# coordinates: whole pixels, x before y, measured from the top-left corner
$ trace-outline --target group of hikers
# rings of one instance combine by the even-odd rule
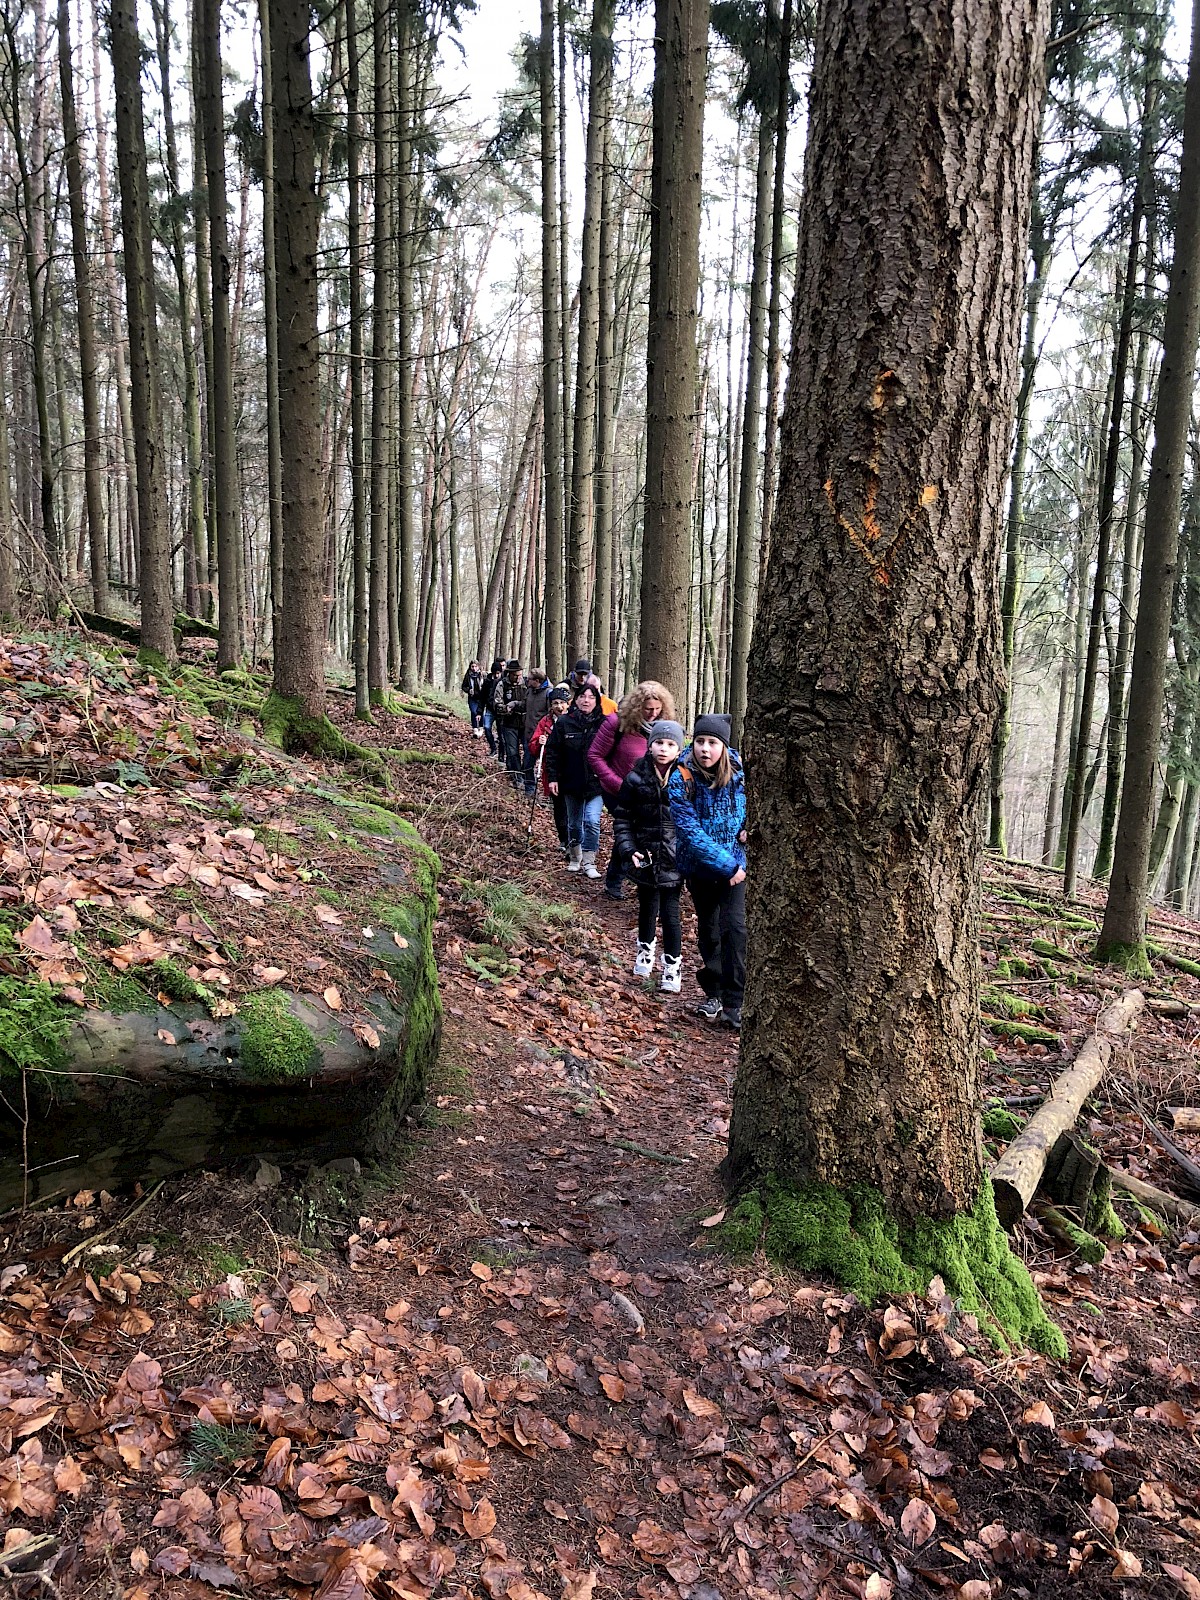
[[[496,658],[488,674],[473,660],[462,682],[474,737],[486,740],[491,754],[533,806],[540,786],[550,800],[566,870],[604,881],[605,894],[620,901],[626,877],[636,885],[638,912],[634,976],[648,980],[654,974],[659,931],[662,943],[661,991],[678,995],[682,986],[681,892],[685,883],[695,906],[700,962],[696,976],[705,997],[695,1010],[704,1019],[740,1030],[745,968],[745,791],[741,758],[731,746],[731,718],[718,712],[698,716],[688,743],[669,689],[655,680],[640,681],[618,704],[606,696],[588,658],[579,659],[566,680],[554,685],[539,666],[525,673],[519,660]],[[613,840],[604,874],[597,865],[603,811],[612,816]]]

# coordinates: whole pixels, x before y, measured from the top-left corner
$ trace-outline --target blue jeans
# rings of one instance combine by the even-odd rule
[[[494,756],[497,752],[497,742],[494,730],[495,718],[491,710],[485,707],[482,714],[482,724],[490,751]]]
[[[482,698],[469,698],[468,702],[470,717],[470,727],[474,730],[483,726],[485,712]]]
[[[588,798],[569,795],[565,795],[568,829],[568,842],[572,845],[580,844],[584,853],[595,853],[599,845],[602,797],[598,795]]]

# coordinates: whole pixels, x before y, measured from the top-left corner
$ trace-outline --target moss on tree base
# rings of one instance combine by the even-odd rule
[[[1095,960],[1116,968],[1131,978],[1141,980],[1153,979],[1153,970],[1144,944],[1105,943],[1098,942],[1094,952]]]
[[[310,755],[324,755],[336,760],[361,762],[374,776],[384,777],[386,770],[385,764],[378,751],[345,738],[328,717],[312,715],[298,698],[284,697],[272,690],[259,713],[264,735],[268,743],[286,751],[301,750]]]
[[[1068,1354],[1063,1332],[1048,1317],[1028,1271],[1012,1252],[996,1213],[990,1184],[986,1182],[972,1211],[948,1221],[925,1219],[903,1227],[889,1216],[881,1193],[864,1187],[844,1194],[828,1185],[815,1184],[796,1189],[773,1182],[739,1200],[723,1231],[726,1242],[735,1250],[748,1251],[760,1244],[780,1264],[833,1279],[869,1305],[881,1296],[924,1292],[938,1275],[964,1311],[975,1315],[989,1338],[1003,1350],[1025,1346],[1062,1359]]]

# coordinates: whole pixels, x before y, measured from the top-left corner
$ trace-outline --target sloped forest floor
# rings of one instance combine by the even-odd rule
[[[349,735],[389,751],[386,805],[403,807],[444,862],[436,946],[445,1012],[440,1067],[393,1163],[364,1173],[240,1168],[181,1176],[141,1193],[76,1193],[0,1219],[0,1593],[134,1600],[238,1594],[350,1600],[810,1597],[1200,1595],[1200,1239],[1118,1204],[1129,1234],[1090,1266],[1028,1220],[1014,1238],[1071,1344],[1068,1363],[996,1354],[942,1294],[867,1310],[837,1290],[712,1246],[737,1040],[692,1018],[698,989],[670,999],[630,977],[633,910],[563,872],[548,812],[516,797],[462,721],[435,713],[383,714],[364,732],[339,696],[334,714]],[[0,642],[3,974],[43,976],[78,1006],[157,961],[173,961],[226,1007],[272,972],[300,974],[353,1016],[370,984],[348,937],[378,891],[379,856],[338,825],[334,786],[367,789],[346,767],[282,759],[253,737],[251,681],[218,687],[197,655],[179,688],[147,678],[127,654],[49,635]],[[1022,1102],[1045,1091],[1114,992],[1087,962],[1088,915],[1062,909],[1053,874],[998,862],[989,868],[984,923],[989,1094]],[[1197,1014],[1143,1016],[1132,1069],[1111,1074],[1085,1111],[1085,1130],[1111,1164],[1188,1194],[1141,1115],[1197,1100]],[[1157,936],[1179,955],[1200,955],[1200,927],[1166,915]],[[1152,992],[1200,1001],[1196,977],[1161,965]],[[87,873],[67,860],[90,838]]]

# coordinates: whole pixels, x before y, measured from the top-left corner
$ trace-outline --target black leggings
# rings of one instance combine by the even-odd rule
[[[647,944],[655,940],[658,923],[661,918],[664,955],[671,958],[680,957],[682,947],[680,912],[681,885],[661,889],[656,886],[639,883],[637,889],[639,910],[638,925],[638,940]]]
[[[688,879],[688,886],[696,908],[698,944],[703,965],[697,974],[698,983],[707,996],[720,998],[726,1010],[741,1010],[745,981],[746,926],[745,909],[745,880],[731,887],[727,879],[701,878]]]

